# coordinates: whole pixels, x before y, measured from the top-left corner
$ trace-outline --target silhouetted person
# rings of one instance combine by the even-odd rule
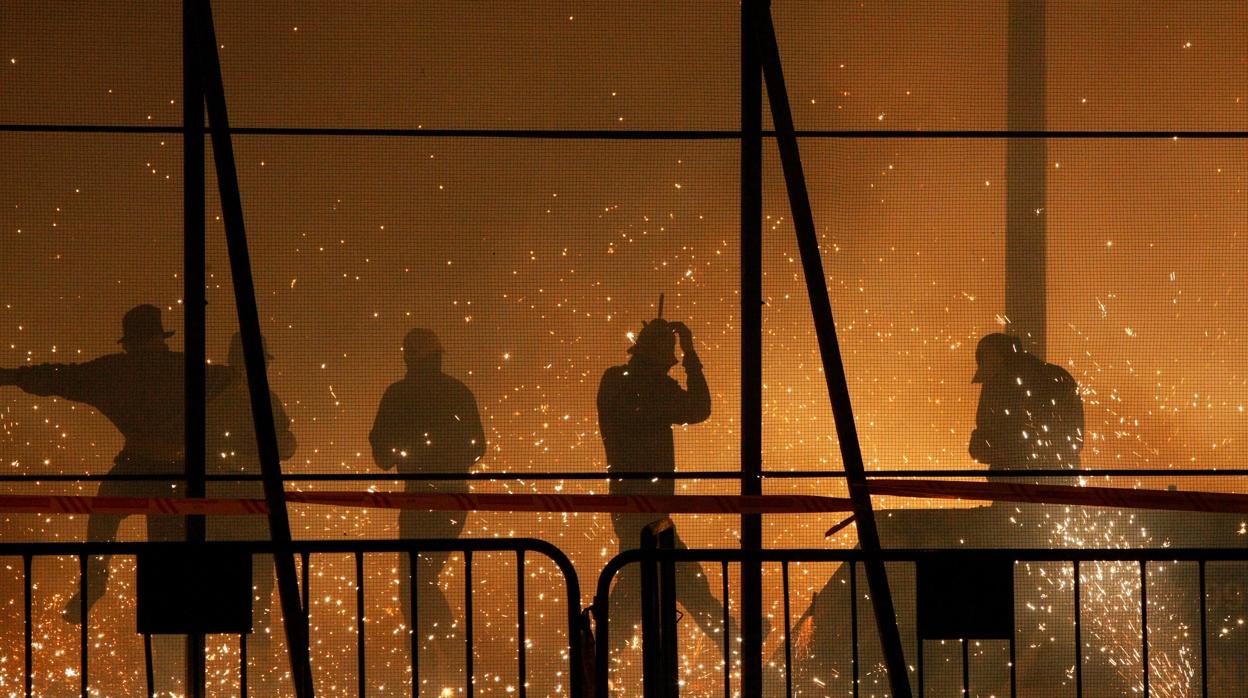
[[[211,475],[252,476],[261,474],[260,460],[250,396],[241,333],[235,333],[231,339],[228,354],[228,382],[206,406],[206,472]],[[266,516],[214,516],[207,519],[208,537],[213,540],[270,540]],[[259,556],[254,565],[254,594],[260,619],[255,633],[262,643],[252,649],[261,650],[270,637],[270,608],[274,583],[274,570],[271,555]],[[269,393],[280,460],[287,460],[294,455],[298,443],[290,430],[291,421],[285,412],[280,398],[274,393]],[[262,481],[247,480],[243,481],[209,481],[206,494],[211,497],[246,498],[264,499]],[[266,366],[273,358],[269,353],[265,342]]]
[[[464,384],[442,372],[443,346],[431,330],[416,328],[408,333],[402,346],[407,370],[405,377],[388,388],[382,397],[370,436],[374,462],[384,470],[396,469],[402,474],[431,473],[466,473],[485,453],[485,438],[475,397]],[[420,554],[417,569],[418,589],[417,596],[419,628],[412,628],[424,640],[433,635],[447,633],[453,617],[449,604],[438,583],[438,578],[449,559],[449,553],[425,552]],[[403,510],[399,516],[401,538],[457,538],[464,527],[465,515],[459,512]],[[435,481],[408,480],[407,492],[435,492],[462,493],[468,491],[465,480]],[[411,628],[410,593],[407,556],[403,556],[400,571],[400,600],[405,620]]]
[[[1084,415],[1077,384],[1068,372],[1023,350],[1017,338],[999,332],[984,336],[977,346],[976,355],[978,367],[972,382],[983,383],[977,415],[976,428],[970,438],[969,453],[976,460],[987,465],[990,472],[999,473],[1023,469],[1052,470],[1078,470],[1083,443]],[[1058,484],[1059,480],[1045,479],[1047,483]]]
[[[122,320],[123,336],[118,342],[124,351],[79,364],[46,364],[5,370],[0,375],[0,384],[13,384],[34,395],[54,396],[91,405],[112,422],[126,440],[108,477],[181,473],[185,467],[184,354],[170,350],[165,340],[173,334],[164,330],[159,307],[141,304],[127,312]],[[105,479],[98,488],[98,496],[141,497],[182,496],[184,487],[178,482]],[[88,557],[88,609],[104,594],[109,574],[107,556]],[[147,516],[148,540],[178,540],[183,538],[182,516]],[[88,517],[87,536],[90,541],[113,540],[124,516],[95,514]],[[213,398],[228,380],[223,367],[207,366],[206,395]],[[63,616],[70,622],[78,623],[81,598],[76,592],[65,607]]]
[[[710,394],[689,328],[680,322],[669,322],[659,318],[646,323],[629,350],[631,357],[627,364],[608,368],[601,381],[597,396],[599,422],[609,472],[676,472],[672,426],[704,422],[711,414]],[[708,581],[690,564],[677,565],[677,598],[708,636],[715,636],[722,631],[722,604],[711,594]],[[613,624],[612,653],[629,643],[640,620],[640,586],[637,565],[624,567],[610,595]],[[611,516],[621,551],[639,546],[641,530],[651,522],[665,518],[667,514],[619,513]],[[661,479],[611,479],[610,493],[624,495],[674,495],[674,480]],[[678,336],[688,385],[684,388],[667,373],[677,362],[675,351]],[[686,547],[677,534],[676,547]]]

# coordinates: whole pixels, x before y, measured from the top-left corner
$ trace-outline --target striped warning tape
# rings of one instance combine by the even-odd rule
[[[285,494],[288,503],[405,510],[482,511],[559,513],[564,512],[741,514],[784,514],[848,512],[853,510],[849,498],[795,495],[676,495],[664,496],[565,494],[388,493],[336,491],[307,492],[290,491]],[[942,480],[874,479],[868,484],[872,495],[914,498],[1057,504],[1199,512],[1248,514],[1248,495],[1223,493]],[[0,512],[139,515],[261,515],[269,511],[263,499],[62,496],[50,495],[0,495]]]

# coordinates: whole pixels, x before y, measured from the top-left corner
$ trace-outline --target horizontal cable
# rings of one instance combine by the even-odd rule
[[[727,129],[681,130],[497,129],[354,128],[348,127],[236,127],[229,129],[231,135],[420,138],[480,138],[578,140],[735,140],[741,137],[740,131]],[[1248,130],[980,130],[948,129],[930,130],[910,129],[900,130],[848,129],[844,130],[798,130],[798,138],[819,139],[991,139],[1016,138],[1071,139],[1248,139]],[[0,124],[0,133],[125,134],[182,134],[182,126],[166,125],[39,124]],[[761,133],[766,138],[775,138],[775,131],[766,130]]]

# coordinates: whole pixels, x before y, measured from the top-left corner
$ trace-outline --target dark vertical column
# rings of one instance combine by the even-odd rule
[[[196,0],[200,54],[204,78],[204,89],[236,304],[240,328],[266,502],[269,509],[269,523],[293,684],[298,698],[307,698],[313,695],[308,639],[307,604],[300,602],[291,533],[286,503],[259,321],[255,290],[246,236],[238,178],[230,131],[216,37],[209,0]]]
[[[769,11],[760,17],[758,32],[760,53],[782,166],[823,367],[860,544],[865,555],[864,566],[882,648],[894,698],[910,698],[911,692],[891,591],[884,564],[879,554],[881,545],[875,519],[850,397],[815,226],[773,24]],[[760,695],[747,690],[746,695]]]
[[[743,0],[741,8],[741,89],[740,212],[741,240],[740,259],[741,281],[741,495],[761,495],[762,443],[762,329],[761,248],[762,226],[762,78],[758,42],[758,22],[768,6],[767,0]],[[761,562],[746,560],[742,564],[741,629],[742,639],[742,695],[757,696],[762,694],[762,620]],[[741,545],[743,550],[761,550],[762,543],[760,514],[742,515]]]
[[[1025,349],[1044,358],[1046,347],[1046,179],[1047,141],[1042,138],[1009,138],[1007,142],[1006,187],[1006,251],[1005,314],[1009,322],[1009,330],[1021,338]],[[1009,0],[1007,128],[1012,131],[1043,131],[1046,127],[1045,1],[1041,0]]]
[[[185,476],[188,497],[205,497],[205,350],[206,324],[205,311],[204,120],[203,75],[198,57],[194,0],[183,0],[183,192],[184,238],[183,242],[185,389]],[[186,677],[188,696],[202,698],[205,689],[204,636],[191,634],[187,638]],[[205,521],[203,516],[187,516],[186,535],[188,541],[205,541]]]

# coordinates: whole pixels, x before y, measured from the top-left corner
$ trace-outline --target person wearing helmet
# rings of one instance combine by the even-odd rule
[[[682,322],[671,322],[658,318],[645,324],[628,351],[630,358],[628,363],[607,369],[600,382],[597,399],[599,422],[609,473],[636,472],[675,473],[675,459],[672,426],[702,423],[711,416],[711,401],[707,382],[688,327]],[[691,565],[677,565],[677,598],[708,636],[721,637],[723,614],[721,603],[711,593],[708,580]],[[636,565],[623,568],[609,598],[614,628],[620,629],[610,638],[613,653],[632,643],[640,621],[640,584]],[[613,513],[612,520],[621,551],[638,546],[643,527],[668,515],[648,513]],[[625,495],[674,495],[673,479],[640,479],[611,479],[610,494]],[[667,374],[678,362],[675,351],[679,340],[682,364],[686,374],[686,387]],[[677,535],[676,547],[686,548]]]
[[[1002,333],[992,333],[981,339],[976,349],[977,369],[972,381],[983,385],[977,413],[977,425],[970,438],[969,453],[976,461],[986,464],[991,473],[1003,473],[1015,470],[1073,470],[1079,467],[1083,443],[1084,415],[1078,385],[1068,372],[1025,351],[1016,337]],[[1047,484],[1060,484],[1057,480],[1046,478]]]
[[[181,474],[185,469],[185,354],[171,350],[166,341],[175,333],[164,330],[160,308],[144,303],[131,309],[122,318],[122,336],[118,341],[122,351],[77,364],[45,364],[0,370],[0,385],[14,385],[36,396],[53,396],[93,406],[123,434],[124,444],[97,492],[98,496],[127,497],[183,496],[184,492],[181,482],[110,479],[121,476]],[[88,556],[86,605],[89,609],[104,595],[109,577],[108,556]],[[183,517],[157,515],[147,517],[148,539],[166,541],[184,538]],[[91,514],[87,521],[87,539],[93,542],[114,540],[124,515]],[[210,400],[229,382],[224,367],[206,366],[206,395]],[[65,621],[79,623],[83,599],[76,591],[62,611]]]
[[[374,461],[380,468],[405,474],[436,473],[467,474],[485,453],[486,442],[476,401],[471,391],[460,381],[442,372],[443,347],[435,332],[420,327],[409,331],[402,346],[407,375],[384,391],[370,436]],[[437,579],[450,558],[446,552],[421,552],[416,572],[420,629],[411,627],[410,593],[407,555],[403,557],[399,574],[402,612],[410,631],[419,632],[422,642],[436,632],[449,636],[453,615]],[[402,510],[399,515],[401,538],[457,538],[465,525],[465,515],[459,512]],[[466,480],[408,480],[407,492],[467,492]]]
[[[253,415],[241,333],[235,332],[230,341],[227,357],[228,383],[206,406],[206,474],[222,476],[257,475],[261,473],[259,450]],[[253,564],[257,623],[253,635],[255,641],[248,650],[263,660],[269,651],[272,625],[271,602],[275,579],[271,556],[262,555]],[[267,516],[214,516],[207,519],[207,532],[209,540],[270,540]],[[277,393],[269,392],[280,461],[289,460],[296,451],[297,441],[290,429],[291,422]],[[263,483],[255,480],[208,481],[207,496],[215,497],[264,499]],[[267,341],[262,341],[266,365],[272,360]]]

